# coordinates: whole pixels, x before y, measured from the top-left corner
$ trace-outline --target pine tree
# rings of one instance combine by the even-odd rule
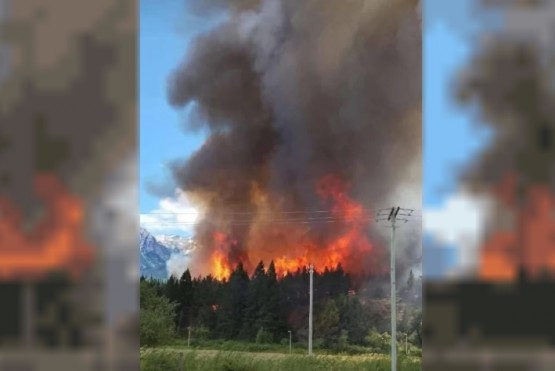
[[[164,295],[168,298],[170,302],[175,303],[175,314],[174,318],[176,330],[179,325],[180,314],[181,310],[181,304],[179,298],[180,295],[179,290],[179,285],[177,281],[174,276],[170,276],[164,287]]]
[[[315,323],[314,336],[317,338],[322,339],[326,347],[331,347],[335,346],[340,334],[340,312],[335,300],[330,299],[326,303],[323,309],[319,314]]]
[[[179,318],[178,331],[182,331],[186,329],[191,324],[193,304],[193,285],[191,275],[188,268],[182,275],[177,285],[178,301],[177,299],[179,314]]]
[[[193,286],[195,304],[198,309],[193,320],[196,326],[206,328],[213,332],[216,327],[216,309],[218,308],[219,300],[218,290],[219,286],[219,282],[209,275],[209,276],[198,280]]]
[[[264,294],[267,284],[266,285],[267,278],[263,262],[261,260],[255,269],[249,285],[248,295],[246,301],[244,321],[239,337],[246,340],[254,340],[255,337],[260,326],[260,312],[263,304]]]
[[[368,334],[369,328],[369,320],[364,310],[360,301],[357,297],[350,298],[345,296],[345,304],[341,309],[341,328],[347,331],[349,342],[353,344],[362,344],[366,335]]]
[[[286,325],[285,324],[283,309],[283,302],[277,278],[274,262],[272,260],[266,274],[265,286],[262,295],[262,303],[259,314],[259,322],[262,328],[272,335],[274,339],[275,339],[284,334]]]
[[[242,263],[239,263],[231,275],[228,282],[224,287],[221,308],[218,313],[218,333],[226,339],[232,339],[237,338],[242,327],[248,292],[249,282],[249,278],[243,267]]]
[[[410,292],[414,286],[414,275],[412,270],[411,268],[407,282],[407,287]]]

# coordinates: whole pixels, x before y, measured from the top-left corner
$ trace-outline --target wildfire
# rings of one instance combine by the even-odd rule
[[[305,256],[300,257],[296,258],[288,258],[284,256],[283,257],[279,257],[274,260],[276,271],[277,276],[285,276],[289,273],[292,273],[298,270],[299,268],[306,267],[310,264],[309,259]]]
[[[555,206],[555,199],[549,187],[541,185],[531,186],[525,194],[526,198],[526,206],[521,206],[517,197],[517,186],[516,177],[511,175],[504,180],[497,191],[497,197],[514,210],[517,217],[517,227],[510,231],[499,231],[492,235],[486,242],[483,247],[479,270],[480,277],[485,280],[502,281],[510,281],[515,279],[519,268],[522,267],[529,276],[533,278],[544,272],[555,273],[555,243],[553,239],[555,232],[555,223],[552,210]]]
[[[271,238],[276,229],[283,235],[309,235],[301,232],[301,226],[297,225],[275,226],[264,224],[257,229],[258,238],[255,246],[250,249],[248,259],[242,261],[247,269],[253,270],[252,263],[273,261],[277,275],[281,277],[307,266],[312,263],[317,269],[336,268],[340,263],[347,271],[362,272],[369,270],[364,265],[366,258],[375,251],[367,236],[367,230],[370,217],[361,204],[352,199],[347,193],[348,187],[339,177],[330,175],[322,178],[316,185],[316,193],[329,208],[328,222],[342,226],[323,243],[317,243],[313,235],[297,241],[288,240],[283,242]],[[210,258],[210,273],[219,280],[229,277],[233,269],[238,262],[231,258],[233,244],[228,241],[226,235],[217,230],[213,235],[212,252]],[[268,245],[268,249],[262,249],[260,245]]]
[[[52,271],[61,270],[68,272],[75,278],[80,275],[92,259],[92,248],[83,239],[82,231],[84,220],[82,201],[70,194],[54,175],[48,174],[41,174],[36,177],[35,183],[37,196],[46,204],[46,214],[42,221],[30,233],[26,233],[21,224],[22,216],[18,209],[6,198],[0,198],[0,279],[4,280],[38,278]]]
[[[212,274],[217,280],[221,280],[229,278],[232,270],[225,253],[222,251],[225,247],[226,239],[226,235],[218,231],[213,234],[214,244],[214,249],[213,253],[211,257],[211,268]]]
[[[213,276],[218,280],[228,279],[231,273],[231,268],[224,254],[220,251],[216,250],[213,255],[212,259],[213,265]]]

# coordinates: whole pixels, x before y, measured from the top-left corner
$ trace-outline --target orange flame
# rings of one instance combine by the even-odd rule
[[[232,271],[231,266],[228,260],[224,251],[223,251],[225,247],[226,237],[222,232],[216,231],[213,236],[214,249],[211,258],[211,272],[214,277],[218,280],[228,279]]]
[[[92,257],[92,249],[82,238],[84,218],[82,203],[77,197],[70,195],[68,191],[53,174],[41,174],[35,177],[35,191],[38,197],[46,204],[46,215],[41,222],[31,233],[25,233],[21,225],[22,220],[21,213],[7,198],[0,198],[0,280],[25,279],[34,279],[39,278],[50,272],[61,270],[67,271],[73,278],[77,278],[91,261]]]
[[[347,191],[347,185],[338,177],[331,175],[322,178],[316,186],[317,193],[324,202],[330,205],[330,222],[341,225],[342,228],[338,229],[337,235],[323,245],[319,244],[312,239],[295,242],[287,241],[281,243],[273,241],[270,231],[278,230],[288,235],[307,235],[302,233],[299,225],[275,226],[264,225],[258,233],[265,237],[258,236],[258,243],[268,245],[264,247],[280,244],[274,249],[264,249],[254,245],[249,251],[248,259],[252,262],[264,261],[268,263],[273,260],[277,276],[282,277],[305,267],[312,263],[318,269],[330,268],[334,270],[340,263],[346,271],[358,273],[368,271],[368,267],[363,266],[365,260],[374,250],[372,245],[367,236],[366,231],[369,221],[369,216],[363,206],[348,196]],[[213,244],[210,259],[210,273],[219,280],[229,277],[235,264],[230,258],[231,245],[224,233],[218,231],[213,234]],[[246,269],[250,271],[254,268],[249,266],[243,260]]]
[[[232,271],[230,266],[224,254],[220,250],[215,250],[212,258],[213,266],[212,270],[213,272],[213,276],[218,280],[228,279]]]
[[[518,204],[517,195],[517,182],[514,174],[506,177],[497,190],[497,197],[513,209],[517,217],[517,225],[514,230],[497,232],[490,237],[483,246],[482,254],[479,265],[479,275],[481,279],[496,281],[511,281],[516,278],[518,270],[522,267],[529,277],[534,278],[544,272],[555,273],[555,241],[553,237],[555,233],[555,222],[552,211],[555,207],[555,197],[547,185],[535,185],[528,188],[525,194],[527,203],[523,206]]]

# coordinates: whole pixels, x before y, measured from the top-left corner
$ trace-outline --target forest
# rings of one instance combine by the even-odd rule
[[[305,268],[278,278],[272,261],[267,268],[261,261],[251,275],[239,263],[227,280],[219,281],[210,276],[193,278],[187,269],[179,279],[171,277],[166,281],[151,280],[141,276],[141,346],[155,346],[169,343],[176,339],[188,339],[190,333],[193,341],[209,340],[230,340],[263,344],[288,344],[290,330],[293,343],[299,346],[308,343],[309,271]],[[345,351],[364,347],[363,351],[370,347],[373,352],[388,353],[390,345],[390,316],[389,277],[360,278],[352,277],[339,266],[314,273],[314,349],[321,349]],[[398,286],[397,324],[399,347],[420,349],[421,345],[421,285],[410,270],[407,279]]]

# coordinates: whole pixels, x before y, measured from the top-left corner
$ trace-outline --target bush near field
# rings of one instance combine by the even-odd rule
[[[195,352],[150,351],[152,352],[142,352],[140,371],[168,371],[177,370],[220,371],[279,371],[283,370],[292,371],[309,371],[313,370],[324,371],[340,371],[345,370],[354,371],[358,370],[373,371],[389,371],[391,366],[388,359],[382,359],[370,356],[365,357],[325,356],[287,355],[279,357],[265,357],[259,354],[248,355],[231,352],[218,352],[213,356],[204,356]],[[421,365],[419,360],[400,357],[398,363],[398,371],[421,371]]]

